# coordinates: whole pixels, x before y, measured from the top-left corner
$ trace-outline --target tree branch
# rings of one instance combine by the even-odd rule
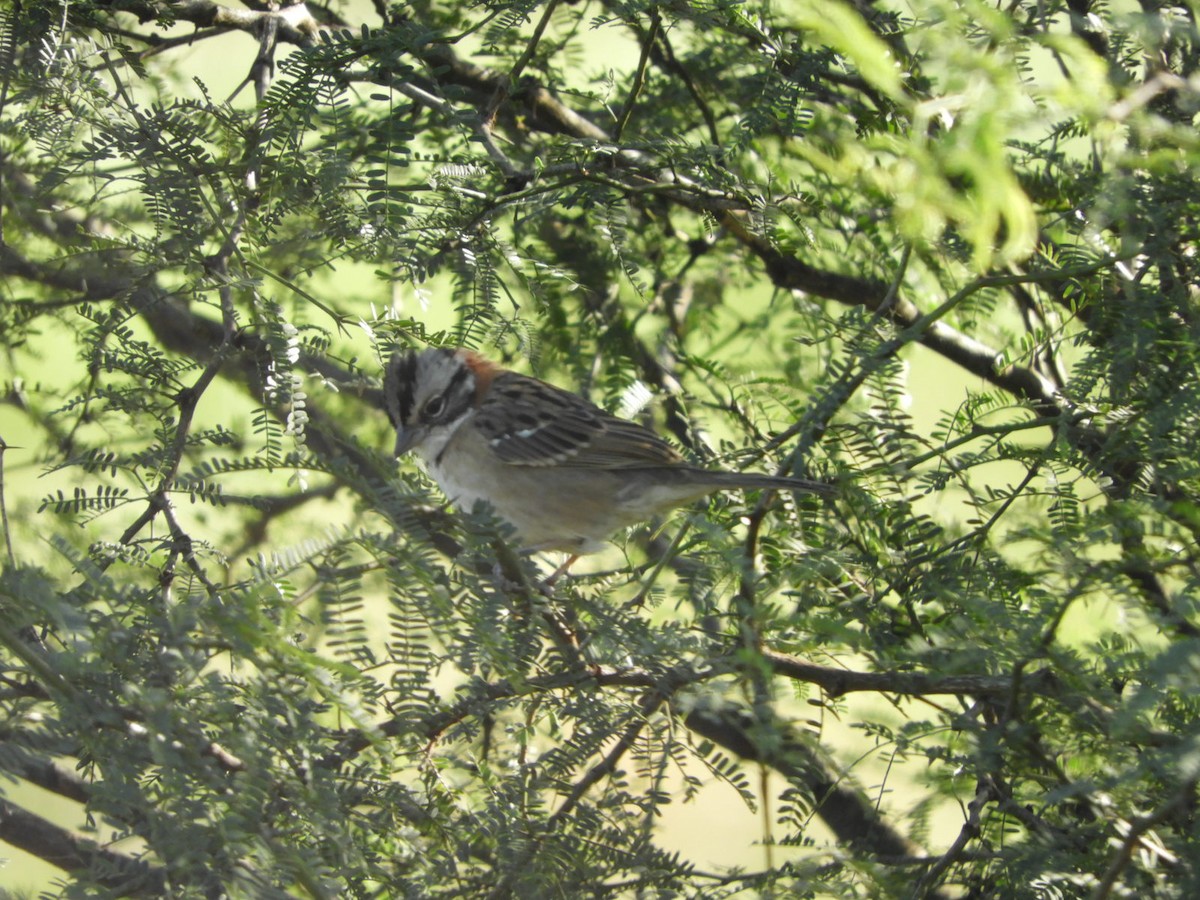
[[[119,896],[162,897],[166,886],[164,872],[140,860],[99,847],[95,842],[78,836],[4,799],[0,799],[0,840],[19,848],[63,870],[91,869],[99,883],[111,889]]]
[[[977,785],[976,794],[968,806],[968,816],[952,844],[933,866],[924,873],[913,892],[913,897],[927,897],[948,868],[965,852],[968,843],[979,836],[981,814],[985,805],[996,797],[987,779],[980,779]]]
[[[806,796],[813,798],[816,812],[843,844],[876,857],[927,857],[920,847],[895,830],[883,819],[870,801],[832,772],[806,745],[805,741],[783,722],[771,723],[772,738],[769,744],[755,739],[756,724],[747,712],[733,707],[716,709],[693,709],[683,718],[687,727],[745,760],[762,763],[774,769],[802,789]]]
[[[690,209],[718,214],[724,228],[762,261],[772,282],[779,287],[874,310],[888,306],[888,314],[901,328],[908,329],[930,317],[909,300],[900,296],[889,302],[889,286],[883,282],[856,277],[814,267],[794,255],[783,252],[752,230],[737,209],[749,209],[748,201],[711,188],[670,170],[661,170],[646,153],[609,146],[604,157],[613,172],[625,171],[625,176],[645,177],[640,185],[614,180],[613,187],[633,194],[649,188]],[[966,371],[1030,403],[1040,415],[1060,421],[1070,410],[1052,382],[1033,368],[1014,365],[998,368],[999,351],[935,319],[902,343],[919,342]],[[526,113],[524,126],[611,145],[611,135],[538,85],[521,91]],[[445,81],[477,91],[482,101],[503,88],[505,76],[461,59],[446,45],[431,45],[423,57],[431,69],[441,69]],[[1117,493],[1127,493],[1137,473],[1126,468],[1116,472],[1103,464],[1105,437],[1100,430],[1082,424],[1066,431],[1073,444],[1113,480]],[[1067,280],[1080,272],[1050,272],[1027,275],[996,275],[977,280],[968,290],[1018,283],[1041,283],[1048,279]],[[1098,271],[1114,263],[1106,259],[1092,271]],[[604,181],[606,176],[596,171],[592,179]]]
[[[1152,851],[1156,856],[1174,862],[1174,856],[1165,850],[1145,840],[1146,833],[1192,803],[1197,784],[1194,778],[1179,785],[1177,792],[1156,810],[1146,815],[1123,823],[1125,834],[1092,895],[1093,900],[1108,900],[1116,888],[1122,873],[1128,865],[1135,849],[1140,846]]]
[[[53,761],[36,757],[14,740],[0,740],[0,744],[11,767],[11,773],[43,789],[81,804],[88,802],[91,797],[90,785],[74,772]]]
[[[269,18],[277,23],[277,40],[302,46],[311,46],[316,43],[321,29],[320,24],[312,17],[304,3],[286,5],[277,11],[264,10],[260,11],[234,9],[209,0],[107,0],[106,5],[115,10],[132,13],[143,23],[156,20],[189,22],[198,26],[234,29],[256,34]]]
[[[767,648],[761,648],[759,652],[779,675],[818,685],[833,698],[854,692],[868,691],[908,696],[956,695],[998,699],[1007,699],[1012,689],[1012,679],[1004,676],[974,675],[937,676],[914,672],[861,672],[819,665]],[[1023,688],[1037,693],[1054,694],[1058,681],[1050,671],[1043,671],[1024,676]]]

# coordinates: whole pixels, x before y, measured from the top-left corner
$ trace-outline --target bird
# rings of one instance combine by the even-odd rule
[[[520,546],[531,552],[563,551],[573,558],[604,549],[613,533],[716,492],[733,489],[801,491],[828,495],[833,490],[828,484],[799,478],[708,469],[688,463],[671,445],[643,425],[610,414],[583,397],[539,379],[501,367],[471,349],[431,348],[394,354],[385,367],[383,395],[384,408],[396,430],[395,457],[414,451],[445,495],[456,507],[469,512],[481,501],[490,504],[495,514],[514,528]]]

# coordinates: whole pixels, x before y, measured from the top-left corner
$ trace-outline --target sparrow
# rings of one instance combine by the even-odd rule
[[[688,463],[672,446],[642,425],[612,415],[582,397],[541,380],[508,370],[469,350],[436,348],[394,355],[386,367],[383,392],[386,411],[396,429],[395,456],[416,452],[447,498],[466,512],[482,501],[514,528],[521,546],[530,551],[563,551],[575,556],[603,549],[612,533],[718,491],[734,489],[783,490],[831,493],[830,486],[805,479],[705,469]]]

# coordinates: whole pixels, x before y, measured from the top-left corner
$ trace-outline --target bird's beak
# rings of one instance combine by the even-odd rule
[[[402,456],[423,441],[427,435],[428,429],[424,426],[419,425],[413,426],[401,426],[397,430],[394,453],[396,457]]]

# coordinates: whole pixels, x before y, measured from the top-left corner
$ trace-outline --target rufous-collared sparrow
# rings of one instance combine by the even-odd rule
[[[470,511],[479,500],[490,504],[497,515],[515,528],[520,545],[535,551],[560,550],[574,555],[599,551],[614,532],[719,490],[752,488],[830,493],[829,485],[802,479],[706,469],[687,463],[675,449],[640,424],[613,416],[582,397],[535,378],[499,367],[471,350],[429,349],[395,355],[386,366],[384,397],[386,411],[397,430],[395,455],[417,452],[446,496],[458,507]]]

